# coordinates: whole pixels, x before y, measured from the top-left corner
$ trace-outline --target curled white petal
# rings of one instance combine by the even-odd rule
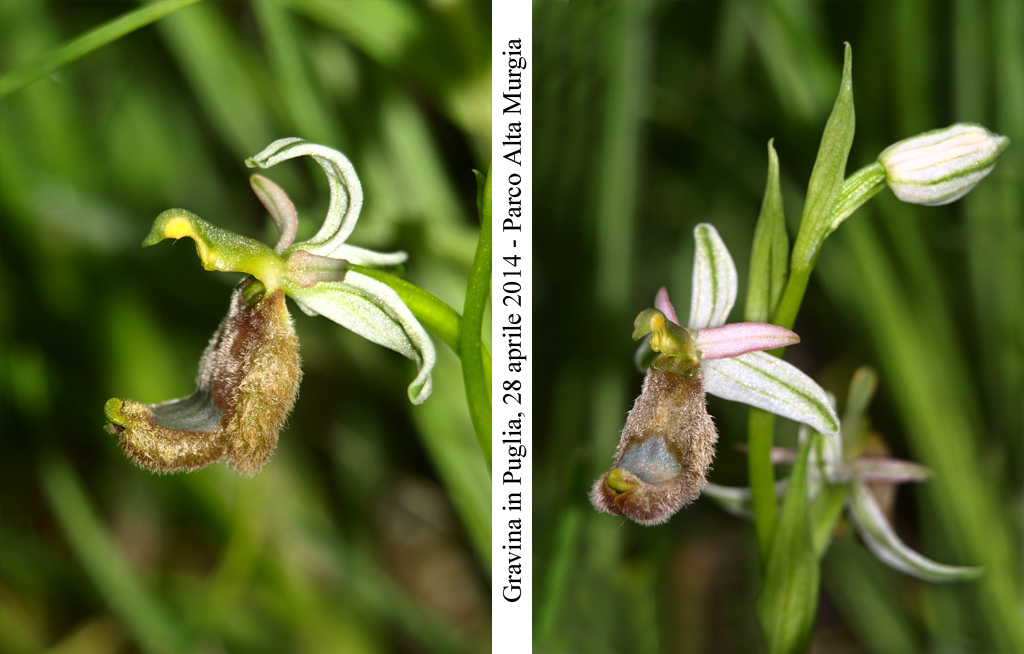
[[[292,137],[277,140],[258,154],[245,161],[248,167],[269,168],[283,161],[303,156],[312,156],[327,175],[330,189],[330,201],[327,216],[323,225],[313,238],[301,244],[303,250],[322,256],[334,256],[337,248],[344,243],[354,228],[360,212],[363,200],[361,184],[351,162],[341,153],[331,148]]]
[[[706,361],[700,363],[705,375],[706,392],[726,399],[745,403],[805,424],[823,434],[835,434],[839,428],[839,420],[824,390],[809,377],[791,364],[763,352],[754,352],[731,358]]]
[[[702,360],[709,360],[733,357],[747,353],[784,347],[798,343],[800,339],[798,335],[786,328],[766,323],[734,323],[717,327],[702,329],[696,333],[696,345],[701,354]]]
[[[340,244],[333,252],[332,257],[346,260],[353,264],[375,267],[384,267],[400,265],[408,259],[408,255],[403,251],[384,253],[346,244]]]
[[[696,225],[694,232],[696,248],[692,280],[691,306],[688,327],[692,329],[701,329],[723,325],[735,303],[738,286],[737,272],[729,252],[714,226],[706,223]]]
[[[408,389],[410,400],[419,405],[430,395],[432,389],[431,372],[436,360],[434,345],[424,329],[395,291],[385,284],[355,271],[348,271],[344,282],[324,282],[308,288],[290,284],[286,291],[308,315],[319,314],[349,329],[362,337],[400,353],[417,363],[418,373]]]
[[[849,497],[850,511],[853,521],[866,545],[879,560],[895,569],[924,580],[934,582],[952,581],[976,578],[982,573],[982,568],[944,565],[933,561],[912,550],[902,542],[889,524],[883,512],[876,502],[868,489],[862,483],[856,483]]]

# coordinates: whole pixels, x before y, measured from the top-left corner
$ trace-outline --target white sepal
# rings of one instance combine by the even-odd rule
[[[764,352],[753,352],[733,358],[703,361],[701,365],[704,371],[706,392],[726,399],[745,403],[805,424],[823,434],[835,434],[839,428],[839,420],[824,390],[809,377],[792,365]]]
[[[738,286],[737,272],[729,252],[717,231],[711,224],[702,223],[695,226],[694,233],[696,248],[692,280],[691,306],[688,327],[692,329],[701,329],[723,325],[735,303]]]
[[[416,362],[419,372],[408,389],[410,401],[419,405],[430,395],[432,387],[431,372],[436,360],[434,345],[422,326],[392,288],[370,277],[354,271],[348,271],[344,282],[324,282],[308,288],[291,284],[285,290],[305,312],[319,314],[347,328],[370,341],[389,348]]]
[[[903,543],[893,530],[881,509],[875,501],[869,490],[862,483],[856,483],[848,499],[851,515],[859,533],[868,547],[879,560],[895,569],[926,581],[939,582],[972,579],[981,575],[983,569],[976,567],[965,567],[944,565],[933,561],[912,550]]]

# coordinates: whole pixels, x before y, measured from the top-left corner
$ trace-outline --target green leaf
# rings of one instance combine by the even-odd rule
[[[768,143],[768,175],[760,213],[755,229],[750,261],[750,270],[745,312],[745,320],[749,322],[768,322],[781,297],[788,275],[789,259],[789,245],[780,186],[778,157],[771,139]]]
[[[824,240],[828,235],[833,211],[843,189],[847,159],[852,145],[855,127],[855,117],[852,84],[852,49],[846,43],[843,74],[838,95],[831,114],[827,122],[810,179],[799,231],[793,251],[792,268],[804,268],[813,266]]]
[[[125,14],[71,41],[30,64],[19,68],[0,78],[0,99],[42,78],[100,48],[187,6],[194,4],[201,0],[168,0],[147,5]]]
[[[813,544],[807,494],[809,453],[816,436],[805,441],[794,467],[782,505],[776,529],[765,567],[764,583],[757,602],[757,613],[763,630],[768,651],[772,653],[791,653],[807,650],[817,606],[820,570]]]

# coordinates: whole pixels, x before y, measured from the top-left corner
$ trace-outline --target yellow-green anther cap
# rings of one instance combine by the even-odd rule
[[[143,242],[144,247],[152,246],[166,239],[190,238],[195,242],[197,253],[205,270],[248,273],[260,280],[271,290],[276,290],[281,284],[285,269],[285,261],[268,246],[258,241],[214,226],[193,213],[183,209],[176,208],[164,211],[156,219],[149,234]]]
[[[1009,144],[1009,138],[994,133],[979,124],[959,123],[946,128],[923,133],[890,146],[879,155],[878,160],[884,169],[888,186],[901,201],[928,206],[936,206],[953,202],[967,193],[982,179],[992,171],[999,157]]]

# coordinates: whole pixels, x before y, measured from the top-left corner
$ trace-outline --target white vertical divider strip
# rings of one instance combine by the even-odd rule
[[[492,320],[493,372],[492,387],[492,650],[495,654],[532,652],[533,579],[532,444],[532,392],[533,370],[532,345],[532,211],[532,2],[497,0],[492,5]]]

